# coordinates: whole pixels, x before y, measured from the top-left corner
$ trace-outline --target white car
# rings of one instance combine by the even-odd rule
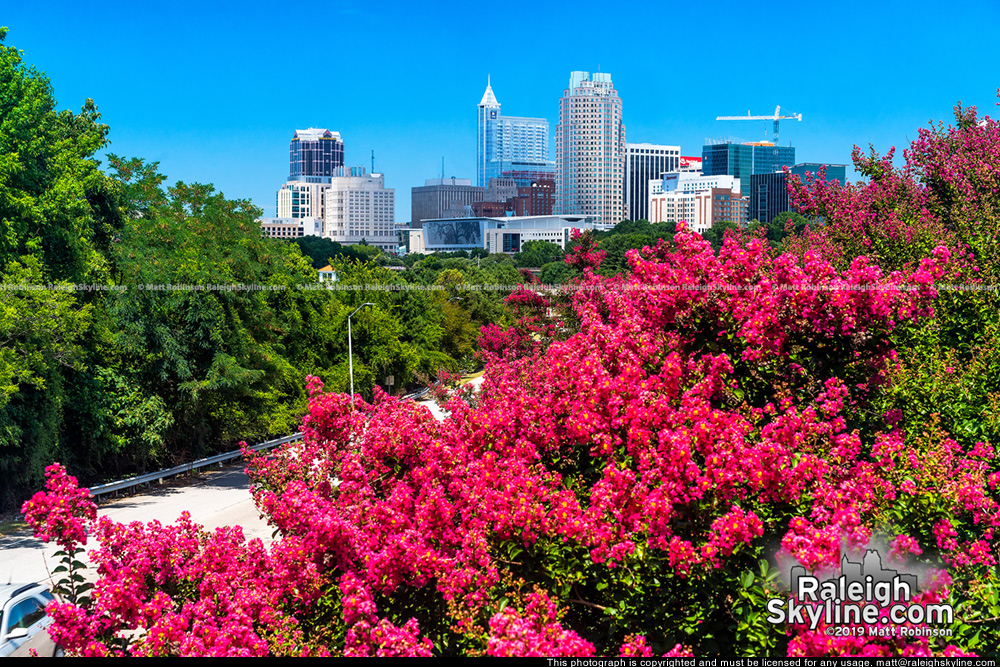
[[[0,657],[26,657],[32,655],[33,648],[40,657],[53,657],[62,654],[46,631],[53,620],[46,615],[45,609],[49,602],[53,600],[53,596],[42,584],[0,584]]]

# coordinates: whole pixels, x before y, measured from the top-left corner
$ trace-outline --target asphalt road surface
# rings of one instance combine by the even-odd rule
[[[194,476],[163,483],[142,494],[115,500],[101,502],[98,513],[121,523],[158,521],[163,524],[171,524],[186,510],[191,513],[192,520],[210,530],[220,526],[241,525],[248,539],[258,537],[267,542],[272,539],[272,531],[260,517],[249,493],[248,479],[241,463],[224,468],[202,472]],[[21,582],[48,581],[51,570],[59,564],[52,555],[57,548],[33,537],[28,530],[0,538],[0,582]],[[92,540],[86,547],[95,547]]]
[[[210,530],[222,526],[240,525],[247,539],[259,538],[267,544],[272,540],[272,530],[260,516],[249,494],[249,481],[243,470],[244,464],[240,463],[220,469],[202,471],[196,475],[167,482],[139,495],[101,502],[98,513],[121,523],[158,521],[164,525],[173,523],[186,509],[190,513],[192,520]],[[34,538],[29,531],[21,531],[15,534],[0,536],[0,582],[30,583],[48,581],[52,570],[59,564],[52,554],[56,551],[55,546]],[[446,414],[431,401],[427,400],[419,402],[429,408],[437,419],[442,419]],[[481,376],[470,382],[478,386],[482,380]],[[96,546],[92,541],[85,546],[89,549]]]

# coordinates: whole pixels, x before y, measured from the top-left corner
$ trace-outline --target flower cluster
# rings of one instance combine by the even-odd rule
[[[87,526],[96,519],[97,508],[88,490],[79,488],[76,477],[68,475],[64,467],[56,462],[45,468],[46,490],[36,493],[30,500],[26,501],[21,509],[26,521],[33,529],[36,537],[57,543],[63,551],[70,553],[79,545],[87,542]]]
[[[981,616],[983,633],[955,624],[962,639],[950,643],[927,637],[835,637],[797,625],[776,629],[764,620],[763,587],[752,574],[779,544],[781,558],[820,573],[837,567],[842,548],[861,548],[886,526],[894,536],[889,557],[942,568],[935,584],[920,591],[919,603],[958,598],[984,604],[995,596],[1000,482],[995,451],[984,439],[972,445],[933,425],[907,431],[906,404],[889,400],[903,334],[936,317],[941,299],[936,282],[972,271],[974,260],[943,212],[946,207],[983,213],[994,201],[980,192],[965,209],[943,195],[994,181],[991,169],[957,159],[951,170],[922,170],[939,185],[921,189],[911,171],[895,171],[889,158],[858,157],[871,183],[847,188],[818,179],[794,192],[799,206],[828,220],[777,255],[759,238],[729,235],[718,254],[699,236],[680,224],[673,242],[628,252],[629,272],[609,278],[594,272],[602,259],[591,235],[582,236],[567,261],[582,272],[571,302],[574,331],[552,337],[547,300],[523,287],[508,299],[521,320],[512,328],[485,327],[481,341],[488,369],[475,400],[441,391],[447,417],[439,421],[423,406],[378,392],[371,403],[327,392],[312,378],[303,440],[261,455],[247,452],[254,500],[277,534],[269,549],[231,529],[207,534],[184,517],[173,526],[99,523],[94,561],[100,574],[90,607],[59,606],[54,632],[76,653],[119,653],[124,636],[139,633],[126,652],[141,655],[644,655],[781,651],[793,655],[955,655],[995,649],[996,618]],[[67,518],[45,534],[78,536]],[[911,155],[933,155],[938,137]],[[71,485],[56,486],[55,493],[73,496]]]

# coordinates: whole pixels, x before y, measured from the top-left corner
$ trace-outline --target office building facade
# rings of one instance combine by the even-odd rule
[[[331,177],[328,189],[324,192],[325,214],[323,221],[323,236],[341,244],[356,244],[363,240],[384,250],[395,251],[397,246],[397,237],[394,219],[394,189],[385,188],[384,174],[366,174],[362,168],[353,170],[354,175]]]
[[[301,238],[305,236],[322,236],[323,222],[321,218],[261,218],[257,220],[261,225],[262,234],[267,237],[272,238],[290,239]]]
[[[702,169],[703,175],[731,175],[746,181],[752,174],[765,174],[779,171],[785,166],[795,165],[795,148],[790,146],[778,146],[768,142],[746,143],[735,143],[726,141],[703,146]]]
[[[473,204],[484,200],[485,188],[472,185],[471,179],[451,178],[427,179],[424,186],[412,187],[411,192],[411,227],[419,228],[423,220],[460,217],[462,212]]]
[[[743,228],[747,221],[748,199],[739,192],[728,188],[713,188],[696,192],[673,191],[650,196],[650,222],[675,224],[684,221],[689,229],[702,234],[718,222],[730,221]]]
[[[605,224],[616,224],[626,217],[624,190],[625,154],[625,130],[622,101],[614,87],[610,73],[574,71],[570,76],[569,84],[559,102],[559,118],[556,131],[556,186],[554,215],[583,215]]]
[[[477,164],[477,185],[483,187],[488,185],[490,178],[500,177],[505,170],[534,170],[551,171],[553,166],[549,156],[549,124],[547,119],[505,116],[501,115],[501,106],[495,96],[488,78],[487,88],[478,107]]]
[[[648,220],[649,186],[650,181],[661,177],[663,173],[677,171],[680,165],[680,147],[645,143],[627,143],[625,153],[624,193],[628,220]]]
[[[787,176],[782,169],[771,173],[755,174],[749,178],[748,186],[745,190],[749,198],[749,206],[748,219],[766,223],[772,221],[778,214],[792,210],[787,188],[788,184]],[[789,167],[789,173],[798,176],[804,184],[811,177],[818,177],[820,170],[825,168],[826,181],[838,181],[841,185],[846,184],[846,166],[841,164],[802,163]]]
[[[514,215],[519,217],[530,216],[550,216],[553,212],[555,193],[555,185],[553,180],[539,180],[526,187],[519,187],[517,196],[514,200]]]
[[[344,144],[339,134],[324,128],[309,128],[305,130],[296,130],[290,142],[289,181],[328,177],[334,177],[336,168],[344,166]]]
[[[748,219],[755,220],[766,224],[779,214],[790,210],[789,196],[787,190],[787,180],[784,171],[765,174],[757,174],[750,176],[746,190],[749,200]]]

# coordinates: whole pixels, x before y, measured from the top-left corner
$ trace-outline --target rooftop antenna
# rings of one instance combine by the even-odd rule
[[[442,181],[445,177],[444,157],[444,155],[443,157],[442,155],[442,160],[441,177]]]
[[[371,173],[373,174],[375,173],[374,164],[374,159],[375,161],[374,155],[374,151],[372,148],[371,153]]]

